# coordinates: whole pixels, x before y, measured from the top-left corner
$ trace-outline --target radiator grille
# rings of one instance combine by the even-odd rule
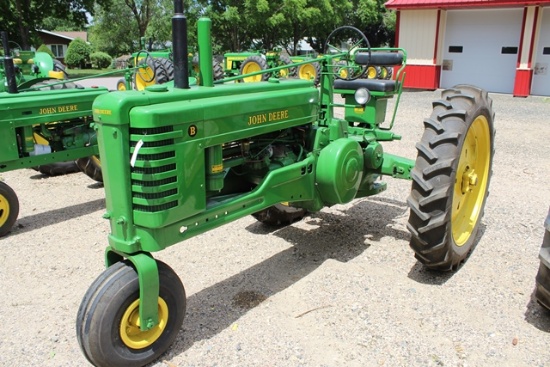
[[[142,140],[143,144],[138,152],[134,166],[131,170],[132,184],[132,195],[133,207],[135,211],[154,213],[176,207],[178,204],[177,165],[175,161],[174,139],[170,137],[175,129],[171,126],[151,128],[130,128],[130,145],[132,154],[138,142]]]

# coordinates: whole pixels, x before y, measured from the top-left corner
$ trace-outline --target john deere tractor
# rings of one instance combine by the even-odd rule
[[[256,73],[256,74],[244,78],[236,79],[244,82],[255,82],[268,80],[271,76],[279,78],[286,78],[296,76],[297,71],[296,67],[290,66],[292,62],[289,56],[283,54],[281,48],[275,48],[268,52],[262,51],[231,53],[224,54],[224,59],[225,75],[230,77],[233,76]],[[256,72],[275,68],[275,69],[267,73],[258,74]],[[276,68],[281,66],[287,66],[289,67]]]
[[[7,88],[6,75],[6,70],[4,65],[4,61],[7,57],[13,61],[13,72],[15,76],[15,82],[19,89],[23,89],[40,82],[57,79],[66,79],[67,75],[63,64],[57,60],[52,58],[48,53],[43,52],[27,51],[21,50],[20,46],[13,42],[9,42],[12,48],[8,47],[9,53],[4,53],[4,57],[0,57],[0,93],[5,92]],[[5,42],[8,42],[6,37]]]
[[[105,254],[106,269],[92,284],[84,296],[77,314],[77,338],[84,355],[94,366],[142,366],[155,360],[170,347],[181,330],[186,308],[186,294],[180,279],[167,263],[154,259],[153,253],[248,215],[267,225],[285,225],[326,207],[381,193],[388,185],[382,178],[411,180],[409,229],[411,233],[411,246],[418,260],[429,268],[444,270],[457,269],[474,246],[488,191],[494,147],[492,100],[484,90],[470,85],[460,85],[442,92],[441,98],[433,103],[433,113],[424,122],[424,133],[417,147],[416,160],[391,154],[391,142],[401,137],[392,131],[393,121],[385,124],[387,101],[395,97],[398,101],[403,86],[406,51],[395,48],[373,51],[365,35],[353,27],[342,27],[333,31],[326,41],[325,48],[353,38],[357,52],[329,53],[315,60],[322,69],[319,88],[310,80],[275,78],[256,83],[215,83],[212,73],[210,34],[211,21],[205,17],[198,20],[201,84],[191,87],[187,81],[187,28],[181,1],[176,0],[173,27],[175,73],[174,86],[156,85],[141,91],[115,92],[99,96],[94,102],[93,110],[100,155],[110,157],[102,165],[106,196],[106,214],[111,228]],[[359,79],[354,69],[344,77],[338,72],[342,58],[352,58],[356,67],[365,68],[371,65],[391,65],[399,69],[394,80]],[[272,75],[285,65],[240,76],[246,78],[265,73]],[[344,108],[344,118],[336,117],[335,108]],[[337,102],[334,95],[343,95],[344,103]]]

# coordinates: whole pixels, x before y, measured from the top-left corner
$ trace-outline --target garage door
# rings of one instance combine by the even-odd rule
[[[543,9],[541,28],[539,34],[539,40],[536,46],[534,60],[535,58],[534,70],[532,84],[531,94],[538,95],[550,96],[550,72],[549,68],[550,64],[550,7],[548,7]]]
[[[512,9],[490,10],[460,10],[448,11],[444,45],[441,78],[441,86],[445,88],[464,83],[477,85],[491,92],[512,93],[514,84],[521,32],[523,13],[522,9]]]

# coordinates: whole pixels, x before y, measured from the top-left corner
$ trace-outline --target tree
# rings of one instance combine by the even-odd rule
[[[59,19],[69,20],[76,25],[83,26],[87,23],[86,11],[93,15],[93,4],[97,3],[107,7],[111,0],[2,0],[0,3],[0,29],[7,31],[10,39],[20,44],[24,50],[28,50],[33,43],[36,45],[37,36],[36,29],[43,29],[44,19],[50,16],[54,16]]]
[[[79,38],[76,38],[69,44],[65,58],[65,63],[71,68],[85,68],[86,64],[90,62],[90,55],[92,52],[92,48],[83,40]]]
[[[95,15],[92,26],[88,28],[88,38],[95,51],[102,51],[114,56],[118,56],[130,53],[138,47],[139,43],[139,32],[130,10],[123,1],[113,1],[108,11],[99,5],[94,8]]]

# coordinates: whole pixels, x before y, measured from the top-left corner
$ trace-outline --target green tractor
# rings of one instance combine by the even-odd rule
[[[96,97],[109,91],[104,88],[94,88],[84,89],[69,81],[56,79],[65,73],[61,71],[50,70],[54,64],[50,56],[45,53],[34,53],[33,59],[27,58],[31,53],[16,52],[12,53],[8,47],[7,34],[2,31],[2,43],[4,50],[4,57],[2,61],[2,84],[5,88],[0,94],[0,173],[17,169],[33,168],[45,174],[64,173],[80,169],[74,161],[85,164],[98,154],[96,135],[92,127],[92,104]],[[19,208],[19,203],[16,193],[4,182],[0,182],[0,236],[7,234],[17,219]],[[16,66],[26,63],[33,72],[28,75],[25,68]]]
[[[391,154],[386,149],[401,136],[392,131],[393,121],[385,124],[387,101],[395,96],[397,103],[402,90],[406,55],[403,49],[389,48],[374,52],[363,34],[353,27],[358,51],[353,54],[343,51],[312,60],[321,66],[320,86],[316,86],[312,80],[273,78],[257,83],[237,83],[215,82],[212,73],[209,18],[202,18],[197,22],[202,78],[196,87],[186,83],[188,70],[177,70],[173,86],[155,85],[140,91],[116,92],[98,96],[93,105],[100,155],[110,157],[102,166],[106,196],[106,213],[111,229],[105,254],[106,269],[92,284],[84,296],[77,314],[77,338],[84,355],[95,366],[142,366],[152,362],[167,350],[181,332],[186,306],[185,290],[178,275],[166,263],[153,258],[154,253],[248,215],[267,225],[286,225],[322,208],[381,193],[388,186],[383,177],[411,180],[409,229],[412,235],[410,244],[418,260],[429,268],[444,270],[457,269],[474,246],[487,196],[494,150],[494,138],[492,100],[484,90],[468,85],[460,85],[442,92],[441,98],[433,103],[433,113],[424,122],[424,133],[418,145],[416,160]],[[349,57],[361,70],[371,65],[391,65],[399,69],[394,80],[361,79],[355,70],[342,77],[338,60]],[[186,22],[181,1],[174,0],[176,13],[173,19],[174,62],[186,55]],[[341,27],[330,33],[325,48],[343,38],[352,27]],[[278,71],[289,66],[274,68],[238,76],[244,78]],[[336,108],[344,108],[344,118],[335,116]],[[344,103],[334,98],[342,94]]]
[[[147,47],[145,37],[142,37],[140,42],[141,50],[132,54],[128,61],[128,63],[137,70],[132,74],[128,75],[117,82],[117,90],[126,90],[128,85],[132,85],[134,90],[142,90],[151,85],[168,83],[172,81],[174,77],[174,69],[172,49],[152,50],[152,41],[150,38]],[[188,64],[193,66],[188,68],[192,84],[197,83],[200,78],[199,61],[198,54],[188,53]],[[214,58],[213,63],[213,72],[215,80],[223,79],[224,75],[222,66]]]
[[[267,81],[270,77],[285,78],[296,76],[297,68],[290,65],[293,63],[290,57],[282,53],[282,48],[275,48],[269,52],[261,51],[234,53],[224,53],[224,72],[227,77],[249,74],[256,74],[244,78],[236,79],[245,83],[252,82]],[[275,69],[270,72],[260,74],[255,73],[269,69]]]
[[[67,79],[67,75],[63,64],[57,60],[52,58],[48,53],[43,52],[27,51],[21,50],[20,46],[13,42],[9,42],[13,48],[8,48],[8,53],[4,53],[4,57],[0,57],[0,84],[0,93],[5,92],[7,88],[6,79],[6,71],[4,63],[5,58],[9,58],[14,62],[13,71],[15,75],[15,83],[19,89],[24,89],[37,83],[52,80]]]

